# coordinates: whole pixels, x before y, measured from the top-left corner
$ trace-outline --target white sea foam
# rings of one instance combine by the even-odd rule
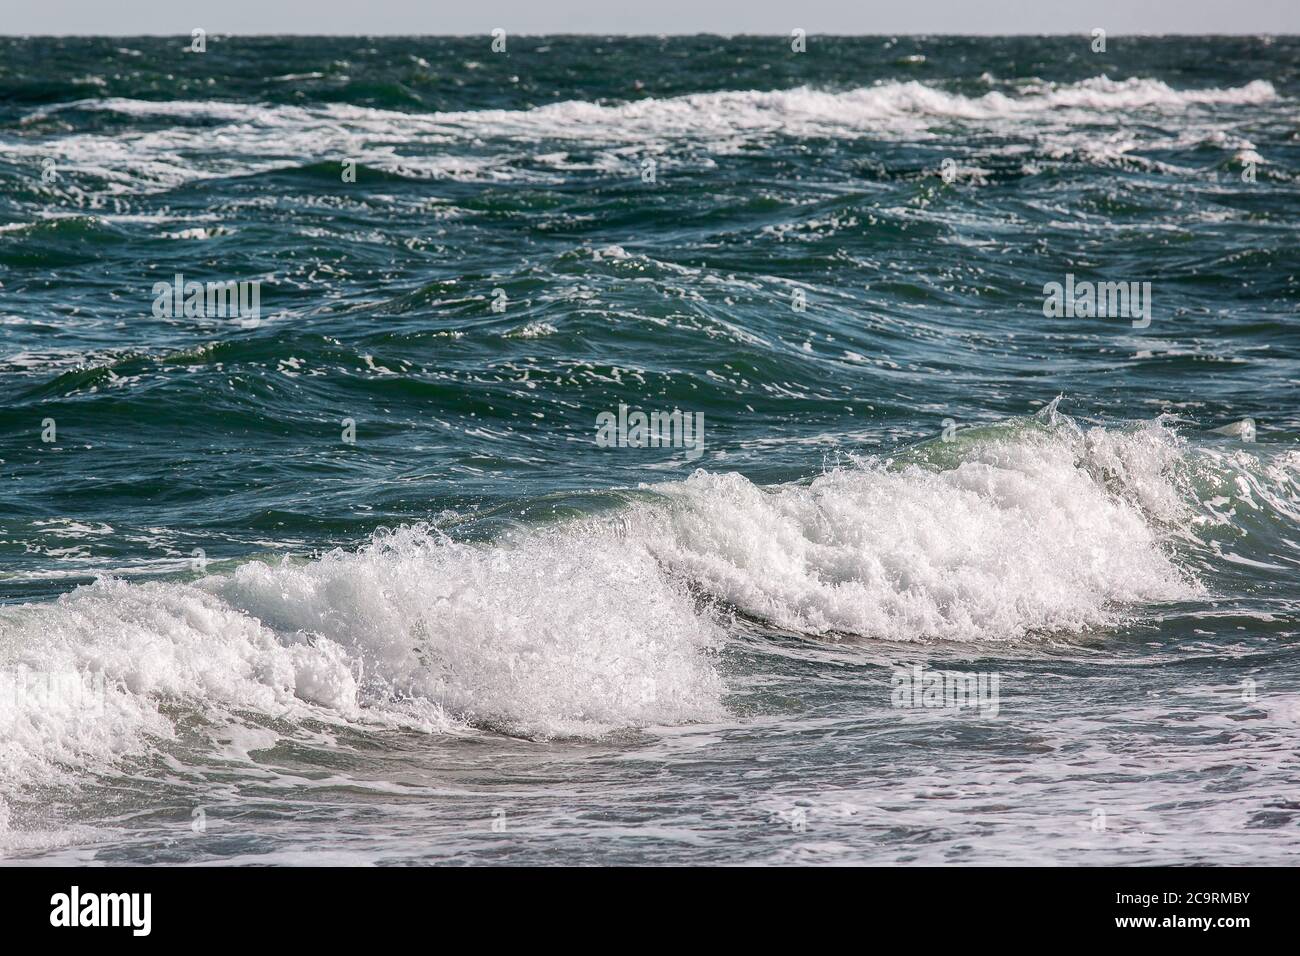
[[[201,715],[213,738],[250,726],[361,725],[462,733],[473,727],[539,736],[596,735],[615,729],[724,719],[724,684],[715,655],[724,631],[700,593],[809,636],[834,633],[908,641],[1028,642],[1107,627],[1156,603],[1186,600],[1204,592],[1192,573],[1176,563],[1174,545],[1193,527],[1230,510],[1296,504],[1296,460],[1282,459],[1263,471],[1247,451],[1223,451],[1211,482],[1192,465],[1185,443],[1163,424],[1111,429],[1077,427],[1052,409],[1037,420],[956,432],[956,439],[829,471],[809,482],[761,488],[739,475],[699,472],[627,507],[613,524],[598,519],[515,531],[489,544],[454,543],[422,526],[378,533],[368,546],[311,560],[253,562],[191,583],[100,581],[53,602],[0,610],[0,676],[14,693],[0,694],[0,789],[60,777],[62,767],[90,773],[158,752],[172,738],[200,733],[177,715]]]
[[[1020,640],[1033,633],[1076,633],[1113,624],[1127,606],[1194,597],[1198,585],[1175,566],[1157,524],[1178,517],[1183,507],[1166,470],[1177,453],[1172,434],[1153,426],[1130,436],[1062,428],[987,436],[966,446],[959,465],[945,469],[878,461],[832,471],[809,483],[764,490],[736,474],[697,473],[683,484],[659,488],[677,500],[669,530],[653,539],[660,557],[711,592],[751,614],[806,633],[838,632],[903,641],[935,639],[994,641]]]
[[[634,167],[644,153],[668,161],[711,162],[707,157],[778,135],[836,137],[925,137],[935,124],[960,123],[1047,136],[1053,151],[1092,155],[1075,127],[1118,125],[1134,113],[1183,115],[1188,109],[1266,104],[1278,99],[1273,85],[1261,79],[1230,89],[1177,90],[1156,79],[1096,77],[1069,85],[1035,83],[1009,94],[996,90],[972,98],[917,82],[883,82],[873,86],[837,92],[804,87],[770,91],[722,91],[610,104],[567,100],[530,109],[411,113],[340,104],[301,106],[246,104],[211,101],[148,101],[118,98],[77,101],[35,111],[24,120],[28,124],[63,110],[107,111],[147,120],[203,120],[202,124],[110,133],[75,133],[48,141],[23,138],[6,142],[6,150],[38,159],[53,155],[61,168],[99,176],[108,192],[166,188],[197,179],[286,168],[336,155],[403,175],[462,180],[555,182],[563,173],[552,144],[576,141],[599,152],[589,168],[620,170]],[[447,145],[468,145],[473,154],[447,156]],[[1219,128],[1212,123],[1194,134],[1202,140]],[[506,144],[485,155],[484,144]]]
[[[247,563],[228,576],[213,576],[191,584],[101,581],[50,604],[26,606],[0,614],[0,792],[6,785],[59,777],[59,768],[108,769],[117,757],[142,754],[175,734],[174,715],[179,709],[221,724],[246,713],[288,720],[445,730],[469,724],[534,735],[591,735],[619,727],[677,723],[720,716],[722,684],[708,657],[717,630],[665,576],[645,548],[610,535],[538,534],[488,547],[453,544],[415,528],[377,536],[375,543],[355,553],[335,552],[313,562]]]
[[[530,109],[411,113],[340,104],[318,107],[272,106],[206,101],[147,101],[116,98],[80,101],[55,107],[109,111],[140,117],[179,117],[223,121],[245,129],[260,127],[277,132],[333,120],[376,134],[443,132],[450,135],[469,129],[476,134],[585,140],[698,133],[716,134],[741,129],[789,130],[805,123],[860,129],[880,121],[905,116],[976,120],[1035,116],[1072,108],[1097,112],[1148,110],[1179,112],[1197,105],[1250,105],[1270,102],[1278,96],[1270,81],[1256,80],[1239,87],[1177,90],[1156,79],[1133,78],[1120,81],[1100,76],[1072,84],[1037,83],[1010,95],[997,90],[972,98],[914,81],[892,82],[838,92],[803,87],[769,91],[723,91],[644,99],[613,105],[584,101],[563,101]]]
[[[295,566],[244,565],[232,575],[203,585],[279,632],[312,633],[335,642],[361,664],[365,700],[428,699],[480,722],[531,733],[586,733],[622,726],[681,722],[715,716],[721,687],[705,654],[717,634],[684,594],[672,587],[645,547],[607,535],[572,531],[535,533],[486,547],[439,541],[417,527],[385,535],[358,554],[335,552],[321,560]]]

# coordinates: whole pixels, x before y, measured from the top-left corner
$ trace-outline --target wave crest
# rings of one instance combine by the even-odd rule
[[[1006,641],[1044,632],[1078,633],[1115,624],[1126,605],[1188,599],[1200,592],[1196,581],[1176,565],[1154,519],[1175,519],[1185,508],[1167,469],[1179,455],[1173,433],[1157,425],[1126,434],[1034,424],[975,430],[951,445],[931,445],[905,460],[877,460],[831,471],[807,484],[761,489],[737,474],[696,473],[685,484],[657,488],[676,500],[669,532],[653,536],[660,558],[727,602],[782,627],[815,634],[840,633],[894,640]],[[935,467],[945,458],[957,459],[954,467]]]
[[[952,437],[830,470],[810,481],[761,488],[740,475],[698,471],[685,481],[652,486],[628,504],[615,522],[593,518],[546,527],[521,527],[488,544],[456,543],[423,525],[376,533],[370,545],[309,560],[252,561],[193,582],[128,583],[107,578],[55,601],[0,610],[0,690],[19,688],[30,676],[71,678],[42,694],[0,694],[0,788],[59,777],[64,769],[107,772],[125,757],[155,755],[197,732],[213,746],[231,726],[325,727],[340,725],[462,733],[474,727],[540,737],[600,735],[615,729],[723,719],[726,688],[717,657],[726,607],[801,633],[899,641],[1018,642],[1115,626],[1139,606],[1196,599],[1205,587],[1175,556],[1194,530],[1241,533],[1267,509],[1284,523],[1294,515],[1297,488],[1294,456],[1263,468],[1239,451],[1190,450],[1166,423],[1087,429],[1056,413],[1055,402],[1037,418],[958,430]]]
[[[666,159],[707,159],[776,136],[855,138],[866,137],[925,137],[933,124],[966,123],[1006,132],[1074,134],[1084,146],[1096,146],[1081,127],[1100,123],[1113,126],[1117,113],[1181,114],[1191,108],[1263,105],[1278,99],[1272,83],[1259,79],[1236,88],[1175,89],[1158,79],[1096,77],[1068,85],[1034,81],[1017,89],[968,96],[916,81],[888,81],[842,92],[814,89],[715,91],[610,104],[571,100],[525,109],[415,113],[343,104],[297,106],[198,100],[149,101],[116,97],[81,100],[36,110],[24,119],[29,125],[54,114],[111,112],[137,120],[171,122],[167,128],[149,132],[101,133],[98,122],[51,142],[17,139],[6,145],[16,155],[37,161],[53,154],[63,169],[102,178],[110,191],[167,189],[196,179],[300,169],[303,163],[316,167],[322,154],[349,156],[386,175],[466,181],[563,182],[562,172],[583,169],[626,173],[629,146]],[[527,157],[518,152],[519,144],[563,145],[572,142],[595,154],[581,161],[551,150]],[[204,158],[215,140],[222,144],[220,155]],[[1226,135],[1219,124],[1203,133]]]

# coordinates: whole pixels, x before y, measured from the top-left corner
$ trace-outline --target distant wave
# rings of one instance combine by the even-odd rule
[[[1279,98],[1272,83],[1259,79],[1236,88],[1176,89],[1156,79],[1134,78],[1118,81],[1101,76],[1070,84],[1034,82],[1008,92],[995,90],[973,98],[915,81],[894,81],[841,92],[808,88],[711,92],[612,104],[569,100],[528,109],[416,113],[338,104],[295,106],[198,100],[162,102],[121,98],[87,99],[40,108],[24,117],[26,127],[68,112],[116,113],[136,120],[173,120],[173,126],[147,132],[132,128],[119,135],[98,127],[62,135],[52,143],[21,138],[5,144],[13,156],[58,156],[61,167],[105,179],[108,191],[165,189],[199,179],[318,167],[322,155],[348,156],[388,175],[468,181],[562,181],[565,169],[621,167],[630,160],[618,147],[636,147],[657,155],[675,151],[725,153],[771,136],[854,138],[866,136],[925,137],[933,124],[957,123],[1066,132],[1079,125],[1115,123],[1120,114],[1181,115],[1192,108],[1267,104]],[[533,144],[572,142],[600,151],[578,162],[561,152],[515,152]],[[1224,135],[1218,123],[1188,132],[1182,119],[1177,136],[1208,142]],[[474,146],[449,155],[437,145]],[[495,141],[513,145],[505,151],[482,146]],[[1239,148],[1243,141],[1229,137],[1224,147]]]
[[[790,121],[813,121],[846,127],[907,115],[976,120],[1030,116],[1070,107],[1095,111],[1148,109],[1177,111],[1196,105],[1267,103],[1278,98],[1273,83],[1258,79],[1240,87],[1178,90],[1159,80],[1143,78],[1119,80],[1099,76],[1070,84],[1034,82],[1009,95],[996,90],[971,98],[916,81],[892,81],[845,91],[825,91],[802,87],[786,90],[709,92],[607,105],[584,100],[565,101],[523,110],[487,110],[422,113],[401,112],[342,104],[313,107],[277,106],[210,101],[152,101],[118,98],[81,100],[35,111],[33,118],[68,109],[107,111],[138,117],[175,117],[285,128],[330,118],[359,124],[376,123],[375,131],[391,129],[383,124],[394,122],[409,130],[434,130],[461,126],[494,127],[501,136],[531,131],[548,137],[573,137],[588,140],[608,126],[608,134],[622,136],[634,132],[695,132],[745,128],[784,129]]]

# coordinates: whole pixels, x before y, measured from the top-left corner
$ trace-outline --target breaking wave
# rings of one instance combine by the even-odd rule
[[[57,156],[60,167],[101,179],[109,192],[165,189],[198,179],[263,173],[317,163],[322,155],[352,156],[374,170],[405,176],[470,181],[561,181],[564,172],[577,168],[623,168],[630,159],[620,151],[628,148],[658,154],[684,148],[691,153],[724,153],[773,136],[854,138],[865,137],[924,137],[933,124],[959,123],[1068,132],[1083,124],[1115,124],[1131,113],[1182,116],[1188,109],[1266,104],[1278,98],[1270,82],[1258,79],[1240,87],[1179,90],[1152,78],[1116,80],[1101,76],[1068,85],[1035,81],[1012,90],[967,96],[915,81],[894,81],[840,92],[809,88],[709,92],[612,104],[570,100],[527,109],[410,113],[340,103],[303,107],[199,100],[159,102],[116,97],[80,100],[32,111],[22,125],[35,130],[56,115],[112,112],[140,121],[172,121],[168,128],[122,135],[101,134],[93,121],[87,131],[62,134],[55,144],[21,137],[5,145],[16,156]],[[599,149],[585,161],[554,151],[533,154],[526,147],[544,142],[562,148],[568,141]],[[473,144],[476,155],[450,154],[439,146]],[[220,158],[207,156],[214,141],[223,144]]]
[[[1149,606],[1194,598],[1206,591],[1178,542],[1199,542],[1198,529],[1231,526],[1236,509],[1294,520],[1300,496],[1295,456],[1260,471],[1259,462],[1197,454],[1166,423],[1085,428],[1056,413],[1054,404],[1037,418],[972,429],[883,458],[857,460],[805,482],[761,488],[740,475],[699,472],[682,482],[654,486],[632,498],[615,522],[596,518],[518,530],[487,544],[457,543],[425,525],[380,532],[363,548],[310,560],[253,561],[194,581],[135,584],[107,578],[48,604],[23,605],[0,614],[0,779],[7,785],[112,767],[122,757],[146,754],[200,724],[218,727],[248,719],[460,733],[475,728],[541,737],[600,735],[616,729],[722,719],[726,687],[720,655],[727,613],[739,612],[811,635],[843,634],[900,641],[1031,641],[1047,634],[1078,634],[1111,626]]]

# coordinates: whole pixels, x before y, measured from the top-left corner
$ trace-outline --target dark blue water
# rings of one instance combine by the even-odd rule
[[[181,38],[0,39],[0,845],[13,858],[164,862],[1294,862],[1300,797],[1300,451],[1298,39],[1294,38],[1111,38],[1101,54],[1084,38],[811,38],[804,54],[783,38],[511,37],[500,54],[487,38],[211,38],[201,54]],[[1045,307],[1055,283],[1073,293],[1070,310]]]

